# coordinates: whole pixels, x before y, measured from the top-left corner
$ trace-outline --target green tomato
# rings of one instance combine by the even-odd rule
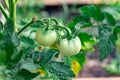
[[[5,63],[6,61],[6,56],[7,56],[5,51],[1,50],[0,51],[0,63]]]
[[[57,46],[61,54],[65,55],[66,56],[70,56],[78,54],[81,49],[81,42],[79,38],[80,37],[77,37],[69,39],[65,38],[61,40],[60,41],[60,42]]]
[[[54,30],[46,30],[46,28],[39,28],[36,33],[36,40],[40,45],[45,46],[49,46],[53,45],[56,41],[58,37],[57,36],[57,32]]]

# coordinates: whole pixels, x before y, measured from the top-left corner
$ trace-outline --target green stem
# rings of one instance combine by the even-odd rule
[[[9,6],[7,0],[4,0],[4,3],[7,9],[8,10],[9,10]]]
[[[47,24],[47,28],[49,28],[50,23],[50,19],[48,19]]]
[[[0,9],[6,19],[10,18],[8,16],[8,15],[2,5],[0,3]]]
[[[32,21],[25,25],[18,33],[18,35],[22,32],[28,27],[34,23],[33,19]]]
[[[16,5],[15,0],[9,0],[9,6],[10,18],[13,19],[13,23],[14,27],[13,25],[15,31],[17,32],[18,30],[17,31],[16,20]]]
[[[64,29],[67,33],[67,37],[70,38],[72,37],[70,30],[66,27],[58,26],[56,27]]]
[[[56,19],[52,18],[50,19],[56,23],[54,24],[59,24]]]
[[[34,22],[33,18],[32,20],[23,27],[18,33],[19,36],[26,28],[35,23],[41,22],[42,23],[44,23],[40,20],[36,20],[36,22]]]

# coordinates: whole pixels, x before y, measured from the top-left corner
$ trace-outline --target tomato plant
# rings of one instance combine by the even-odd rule
[[[90,46],[91,44],[90,48],[97,44],[98,44],[99,49],[100,53],[100,59],[101,61],[105,59],[113,50],[115,47],[115,42],[119,37],[117,36],[120,31],[120,27],[119,20],[116,20],[110,13],[103,11],[102,10],[99,6],[94,5],[90,5],[81,7],[79,11],[80,11],[81,15],[79,15],[73,18],[71,22],[70,22],[66,25],[59,23],[59,21],[54,18],[50,18],[38,19],[35,15],[32,20],[21,27],[17,24],[16,17],[16,7],[18,0],[4,0],[5,5],[7,8],[8,14],[2,5],[0,3],[0,9],[6,20],[6,22],[4,23],[0,22],[0,70],[4,69],[8,72],[3,71],[0,73],[0,77],[4,74],[6,74],[6,79],[11,80],[27,80],[42,79],[63,80],[70,80],[76,76],[77,76],[79,72],[83,66],[85,62],[85,51],[89,48],[85,48],[87,42]],[[87,28],[91,28],[89,27],[96,27],[98,30],[98,35],[92,35],[88,33],[83,31],[83,29]],[[28,28],[29,32],[30,33],[25,33]],[[53,48],[55,45],[55,49]],[[77,67],[77,69],[74,68]],[[31,34],[33,33],[34,35]]]

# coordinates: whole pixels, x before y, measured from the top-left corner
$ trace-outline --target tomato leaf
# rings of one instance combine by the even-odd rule
[[[13,75],[12,80],[31,80],[36,77],[39,73],[32,73],[24,69],[23,69],[18,72],[18,73]]]
[[[84,32],[81,32],[79,35],[79,37],[81,41],[81,42],[83,46],[85,41],[86,42],[95,43],[95,42],[92,35],[90,35]]]
[[[30,45],[34,45],[34,41],[29,37],[23,36],[20,37],[21,42],[23,42],[25,44]]]
[[[60,80],[71,80],[72,77],[75,77],[75,75],[72,70],[71,70],[69,66],[66,65],[62,62],[58,62],[50,61],[52,62],[48,62],[50,63],[46,65],[48,70],[51,74],[55,76]]]
[[[38,69],[39,65],[35,64],[33,60],[29,58],[27,59],[26,60],[21,62],[22,64],[20,67],[20,69],[24,69],[29,71],[29,72],[33,73]]]
[[[115,25],[116,22],[113,16],[110,14],[106,12],[103,14],[105,14],[105,18],[108,24],[111,25]]]
[[[50,49],[45,51],[44,49],[41,56],[39,56],[40,61],[39,62],[40,65],[44,65],[48,63],[48,62],[52,60],[53,57],[59,53],[58,50]]]
[[[80,53],[74,56],[71,56],[71,59],[78,61],[81,66],[82,68],[84,64],[85,64],[86,60],[86,59],[85,55],[83,51],[80,51]]]
[[[81,14],[90,18],[92,18],[97,21],[102,21],[104,19],[104,15],[101,10],[99,6],[95,5],[87,5],[89,6],[84,6],[80,8],[80,12]]]
[[[106,25],[103,25],[99,27],[99,41],[98,45],[100,54],[100,61],[102,61],[107,57],[108,57],[113,50],[114,49],[115,41],[115,40],[111,27],[110,27]]]
[[[90,22],[90,18],[86,16],[77,15],[79,16],[75,16],[72,21],[68,24],[68,26],[72,31],[74,29],[75,25],[80,24],[82,26],[79,26],[83,28],[91,26],[93,24]]]

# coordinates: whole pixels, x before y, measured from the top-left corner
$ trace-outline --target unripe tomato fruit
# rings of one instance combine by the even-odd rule
[[[48,30],[45,28],[39,28],[36,33],[36,40],[40,45],[45,46],[50,46],[54,44],[57,39],[57,32],[54,30]]]
[[[61,53],[62,54],[66,56],[70,56],[75,55],[78,53],[79,53],[79,52],[81,48],[81,42],[79,38],[80,37],[74,37],[76,38],[67,39],[67,38],[60,40],[59,44],[57,45],[59,50]]]

